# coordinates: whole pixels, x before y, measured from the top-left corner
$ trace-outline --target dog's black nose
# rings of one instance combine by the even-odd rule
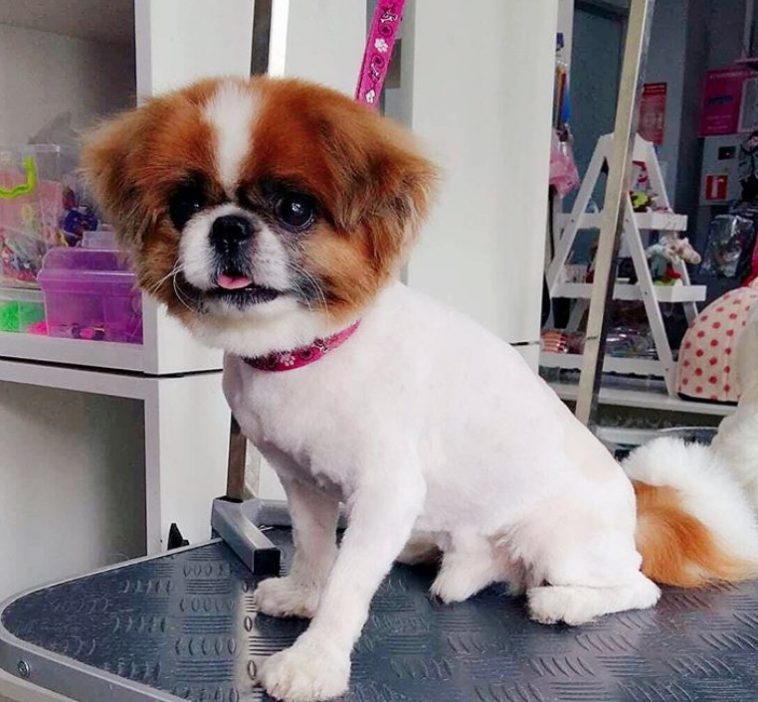
[[[227,215],[219,217],[215,220],[211,228],[210,237],[212,242],[217,249],[222,252],[233,252],[243,243],[251,237],[254,231],[253,225],[248,219],[234,215]]]

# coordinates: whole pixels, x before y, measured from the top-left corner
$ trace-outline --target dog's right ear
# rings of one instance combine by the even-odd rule
[[[104,122],[84,136],[81,160],[85,181],[100,210],[110,223],[114,225],[119,241],[127,251],[137,246],[150,217],[140,195],[134,174],[148,126],[145,112],[139,108],[122,114]]]

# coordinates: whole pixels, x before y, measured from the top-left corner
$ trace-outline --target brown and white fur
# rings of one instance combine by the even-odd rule
[[[720,578],[741,579],[756,573],[756,544],[719,528],[700,491],[668,479],[665,466],[634,487],[614,459],[508,345],[467,318],[394,281],[423,221],[438,174],[407,132],[338,93],[302,81],[260,79],[208,81],[159,98],[102,126],[90,136],[83,157],[90,184],[135,262],[141,284],[204,341],[226,351],[224,388],[236,419],[281,477],[291,506],[296,554],[288,576],[263,581],[255,594],[261,613],[312,617],[311,625],[292,647],[266,660],[258,676],[273,697],[300,702],[336,697],[348,687],[351,650],[365,622],[373,594],[397,557],[440,551],[440,572],[431,589],[445,602],[463,600],[494,581],[508,581],[514,591],[525,592],[531,617],[540,622],[579,624],[610,612],[654,606],[660,594],[653,580],[698,586]],[[316,363],[288,372],[255,371],[240,358],[301,347],[359,320],[361,325],[348,341]],[[334,531],[340,502],[348,508],[349,526],[338,551]],[[461,256],[466,256],[466,231],[461,232]],[[724,491],[725,500],[739,501],[739,495]]]

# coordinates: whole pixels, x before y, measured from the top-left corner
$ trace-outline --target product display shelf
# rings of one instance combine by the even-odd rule
[[[669,212],[637,212],[634,217],[640,230],[677,231],[684,232],[687,228],[687,216]],[[602,213],[582,213],[581,218],[581,227],[587,229],[600,229],[602,218]],[[572,213],[560,213],[557,218],[560,230],[571,224],[577,216]]]
[[[734,406],[716,403],[692,401],[673,396],[669,394],[663,381],[636,380],[629,378],[604,378],[604,383],[600,390],[598,401],[600,405],[624,407],[655,411],[687,413],[720,417],[727,416],[735,410]],[[576,401],[578,394],[578,380],[562,380],[549,382],[550,387],[565,401],[571,402]]]
[[[620,373],[649,375],[663,378],[669,395],[675,397],[676,364],[668,339],[660,307],[660,303],[678,303],[683,305],[687,319],[691,323],[697,315],[697,303],[706,299],[706,286],[691,285],[686,265],[681,262],[674,266],[681,277],[681,282],[675,285],[655,285],[649,269],[642,232],[653,231],[664,233],[683,232],[687,227],[687,217],[670,212],[670,205],[657,156],[653,145],[637,135],[634,146],[634,161],[644,163],[647,169],[651,189],[657,196],[661,211],[634,212],[628,195],[624,210],[623,241],[631,257],[638,282],[634,284],[620,282],[615,285],[613,297],[618,300],[635,300],[643,302],[650,327],[657,358],[652,360],[631,358],[607,358],[604,367],[605,371],[613,370]],[[575,300],[569,324],[569,331],[575,331],[587,308],[593,284],[567,281],[565,268],[579,230],[600,228],[603,213],[587,213],[587,207],[612,150],[612,135],[604,135],[599,139],[571,213],[555,217],[559,234],[555,239],[554,255],[547,268],[547,284],[552,298],[567,298]],[[540,366],[557,368],[581,368],[581,356],[569,356],[553,353],[541,353]]]
[[[672,303],[701,302],[706,299],[706,286],[696,285],[654,285],[653,292],[659,303]],[[552,298],[591,299],[592,285],[588,283],[558,283],[552,294]],[[639,284],[617,283],[614,288],[613,298],[617,300],[639,301],[643,300],[645,293]]]
[[[625,373],[643,376],[655,375],[659,369],[659,362],[655,359],[617,357],[606,355],[603,367],[604,372]],[[540,355],[540,364],[545,367],[569,370],[573,369],[578,370],[582,369],[583,358],[582,354],[543,352]]]

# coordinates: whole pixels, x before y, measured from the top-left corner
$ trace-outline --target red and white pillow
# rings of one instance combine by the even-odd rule
[[[751,308],[758,303],[758,280],[749,286],[730,291],[716,300],[703,310],[688,329],[682,341],[679,354],[676,384],[678,393],[695,399],[719,402],[738,402],[740,389],[737,378],[736,353],[739,336],[745,327]]]

